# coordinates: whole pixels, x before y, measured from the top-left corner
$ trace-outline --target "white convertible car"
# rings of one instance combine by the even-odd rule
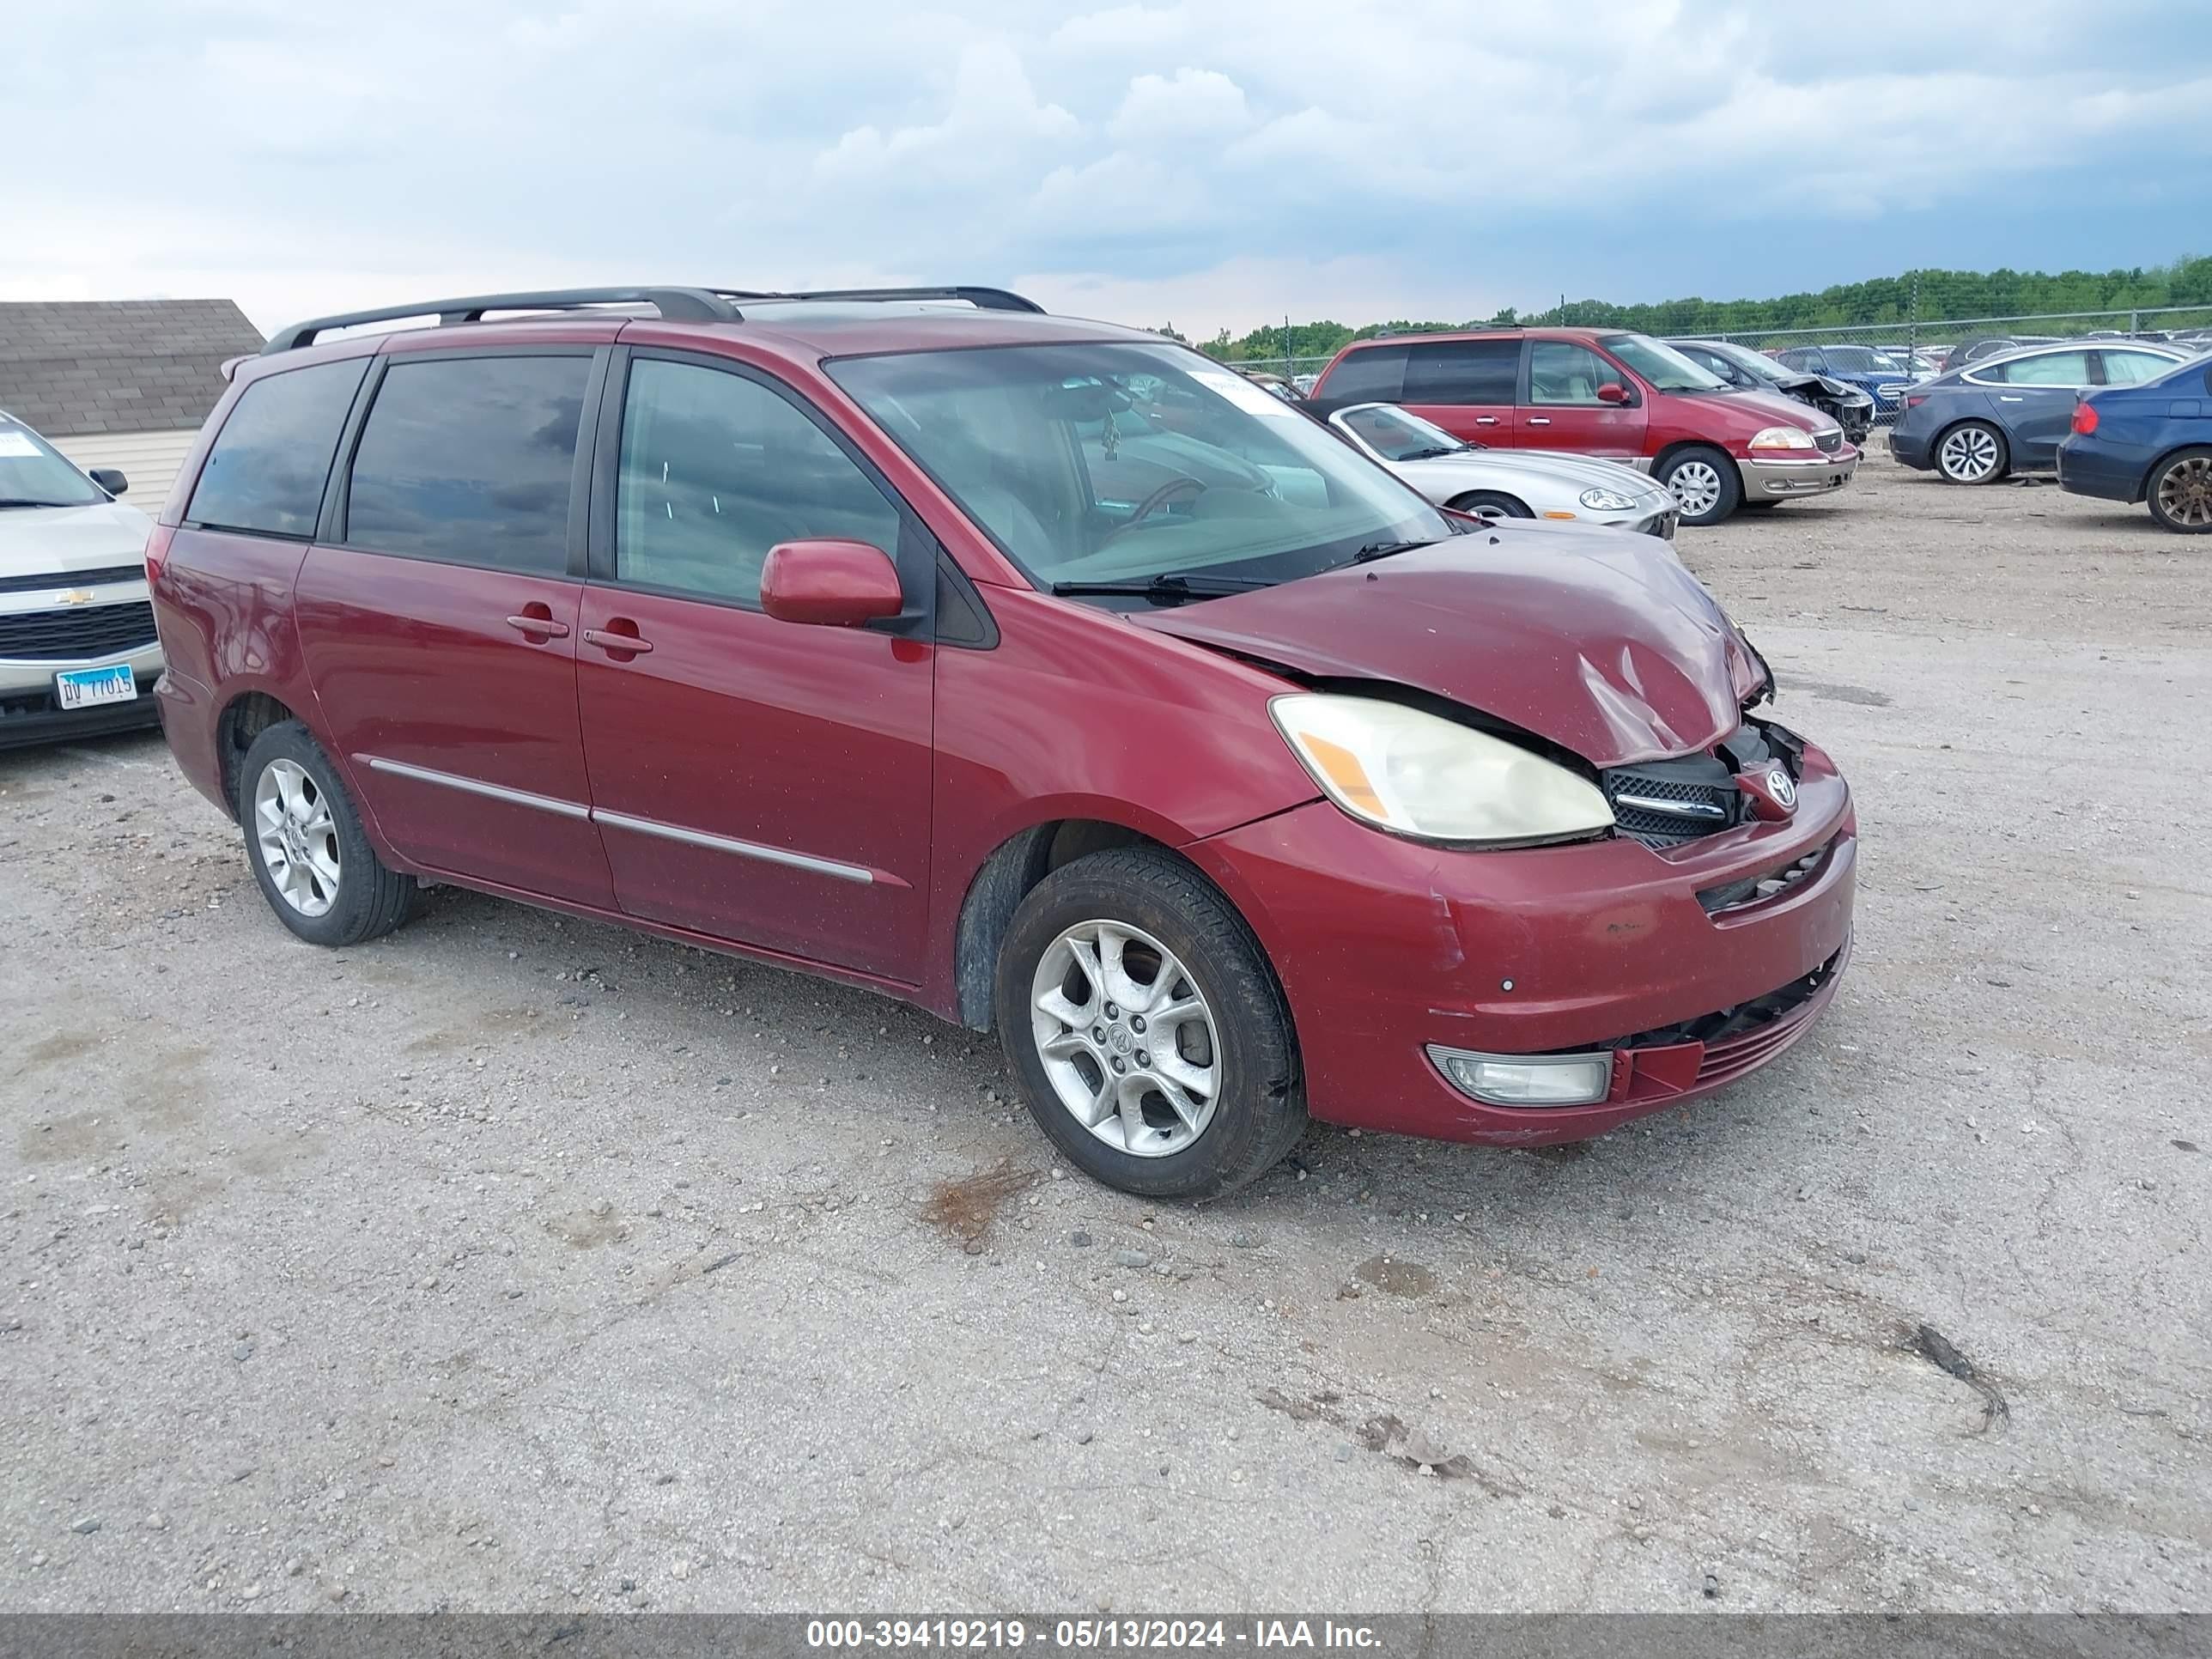
[[[1606,460],[1554,452],[1492,448],[1468,443],[1392,404],[1366,403],[1338,408],[1326,416],[1327,423],[1343,438],[1437,503],[1467,512],[1521,518],[1580,521],[1616,526],[1672,540],[1675,532],[1679,507],[1667,488],[1636,469]]]

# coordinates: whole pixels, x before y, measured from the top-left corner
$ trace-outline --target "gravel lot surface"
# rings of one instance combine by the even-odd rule
[[[1148,1207],[1054,1170],[1047,1141],[1012,1108],[994,1044],[861,994],[448,890],[392,939],[337,955],[295,943],[264,909],[233,830],[181,781],[151,736],[0,756],[0,1609],[1010,1608],[2212,1608],[2212,886],[2200,843],[2212,765],[2212,546],[2046,486],[1954,489],[1874,462],[1844,495],[1684,534],[1681,550],[1774,661],[1783,715],[1832,749],[1857,788],[1864,839],[1857,955],[1818,1034],[1734,1093],[1582,1148],[1516,1154],[1317,1129],[1273,1176],[1214,1208]],[[1899,1341],[1924,1321],[2002,1390],[2009,1418]],[[932,1194],[1006,1161],[1011,1178],[948,1217]]]

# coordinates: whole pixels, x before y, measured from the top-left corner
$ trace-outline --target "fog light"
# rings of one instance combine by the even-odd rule
[[[1473,1098],[1492,1104],[1538,1108],[1586,1104],[1603,1100],[1610,1089],[1613,1060],[1612,1053],[1542,1055],[1493,1055],[1431,1045],[1426,1051],[1455,1086]]]

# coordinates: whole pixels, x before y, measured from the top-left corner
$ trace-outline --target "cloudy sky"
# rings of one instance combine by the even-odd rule
[[[2004,0],[1994,6],[1860,0],[1843,8],[1741,0],[1218,0],[1056,7],[1004,0],[75,0],[18,3],[0,58],[0,130],[14,134],[0,178],[0,298],[231,295],[265,329],[302,314],[447,293],[595,281],[690,281],[760,288],[894,280],[1008,283],[1060,309],[1201,333],[1281,318],[1468,317],[1570,298],[1752,297],[1919,267],[2110,268],[2212,251],[2212,55],[2154,49],[2185,15],[2212,25],[2209,0]]]

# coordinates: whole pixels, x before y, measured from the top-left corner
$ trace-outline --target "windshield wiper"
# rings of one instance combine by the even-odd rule
[[[1435,544],[1436,538],[1425,540],[1405,540],[1373,543],[1362,547],[1346,562],[1350,564],[1357,565]]]
[[[1055,596],[1133,596],[1149,599],[1157,604],[1171,604],[1201,599],[1222,597],[1275,585],[1268,580],[1170,573],[1147,578],[1120,580],[1056,581],[1048,589]]]
[[[1433,459],[1461,453],[1470,447],[1463,444],[1431,446],[1413,451],[1397,458],[1402,462]]]
[[[66,503],[28,498],[0,498],[0,508],[50,508],[64,507]]]

